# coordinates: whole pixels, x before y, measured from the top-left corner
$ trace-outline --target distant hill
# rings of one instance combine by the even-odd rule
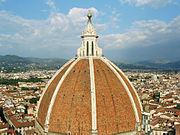
[[[65,62],[69,61],[68,60],[61,58],[25,58],[26,60],[31,62],[31,64],[35,63],[34,64],[46,65],[53,66],[59,68],[59,66],[62,66]]]
[[[165,60],[157,60],[155,61],[144,61],[138,62],[138,64],[142,64],[143,65],[155,67],[160,68],[167,68],[180,69],[180,60],[173,61]]]
[[[151,66],[147,65],[139,64],[125,63],[117,62],[113,62],[121,69],[156,69],[156,67]]]
[[[4,72],[22,72],[30,70],[42,70],[42,69],[46,70],[50,70],[59,69],[67,60],[60,58],[35,58],[25,57],[21,57],[14,55],[7,55],[5,56],[0,56],[0,70]]]
[[[0,54],[0,71],[7,72],[24,72],[30,70],[54,70],[59,69],[62,65],[68,61],[68,60],[60,58],[42,58],[20,57],[15,55],[11,55],[1,56]],[[129,69],[148,70],[160,70],[158,69],[167,70],[179,70],[180,72],[180,61],[141,61],[143,62],[133,63],[135,64],[130,63],[126,63],[114,62],[119,68],[124,69]]]
[[[3,66],[1,65],[6,65],[11,64],[9,65],[16,64],[30,64],[31,62],[30,61],[25,59],[25,58],[14,55],[7,55],[5,56],[0,56],[0,65]]]

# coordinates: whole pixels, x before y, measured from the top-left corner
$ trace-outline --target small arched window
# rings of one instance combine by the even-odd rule
[[[92,56],[94,56],[94,45],[92,40]]]
[[[89,56],[89,42],[87,40],[87,56]]]

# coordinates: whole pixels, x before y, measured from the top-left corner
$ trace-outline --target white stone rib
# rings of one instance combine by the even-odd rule
[[[57,86],[52,97],[48,110],[46,118],[45,127],[47,126],[47,129],[45,129],[46,131],[44,132],[47,132],[49,127],[49,121],[52,109],[56,98],[58,92],[60,88],[60,87],[65,79],[66,77],[75,65],[80,59],[78,57],[70,66],[62,77]]]
[[[130,99],[131,103],[133,107],[134,112],[135,114],[136,122],[139,122],[139,117],[135,103],[133,98],[127,86],[124,81],[115,69],[116,68],[112,67],[112,65],[108,62],[109,61],[104,58],[101,58],[102,61],[113,71],[120,81],[124,87]]]
[[[45,89],[42,94],[42,96],[41,96],[39,101],[38,104],[37,108],[38,109],[36,110],[39,110],[40,104],[44,95],[47,90],[47,89],[51,83],[55,78],[66,66],[72,62],[75,58],[73,58],[70,60],[61,67],[55,74],[56,75],[52,75],[54,76],[50,79],[46,85]],[[36,119],[38,116],[38,111],[37,112],[36,115]]]
[[[92,113],[92,134],[97,134],[97,119],[96,104],[96,95],[95,84],[94,75],[94,71],[93,58],[91,57],[89,57],[89,62],[90,74],[91,88],[91,107],[92,111],[91,109]]]
[[[126,79],[133,89],[135,93],[137,98],[140,105],[140,108],[142,112],[143,110],[142,105],[139,97],[137,93],[137,92],[132,84],[127,77],[122,71],[122,70],[118,68],[115,64],[108,60],[110,64],[111,63],[121,74],[122,72],[122,74]]]

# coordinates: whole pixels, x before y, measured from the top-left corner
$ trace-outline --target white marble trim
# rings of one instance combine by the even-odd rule
[[[95,86],[94,73],[94,69],[93,60],[91,56],[89,59],[90,76],[91,86],[91,105],[92,109],[91,107],[92,111],[91,109],[92,113],[92,133],[95,134],[97,133],[97,119],[96,104],[96,93]]]
[[[60,72],[68,65],[76,58],[73,58],[70,60],[61,67],[55,74],[54,76],[53,74],[53,76],[48,82],[46,85],[45,89],[42,94],[42,97],[41,95],[39,102],[38,103],[37,110],[40,110],[39,109],[40,105],[40,104],[44,95],[47,90],[47,89],[51,83]],[[38,116],[38,112],[39,111],[37,111],[36,115],[36,119]]]
[[[57,86],[52,97],[48,110],[46,118],[45,127],[46,127],[48,128],[44,130],[48,131],[49,125],[49,121],[52,109],[56,98],[58,92],[60,88],[60,87],[67,76],[72,69],[80,59],[78,57],[70,66],[62,77]]]
[[[136,122],[139,122],[139,117],[135,103],[133,98],[127,86],[124,81],[118,73],[112,66],[105,58],[101,58],[102,61],[113,71],[120,81],[124,87],[130,99],[131,103],[133,107],[134,112],[135,114]]]
[[[143,111],[141,102],[136,90],[135,89],[134,87],[127,77],[122,71],[122,70],[118,68],[115,64],[110,61],[108,62],[112,64],[110,65],[113,65],[121,74],[122,72],[122,74],[126,79],[133,89],[135,93],[137,98],[140,105],[141,112],[142,111]]]

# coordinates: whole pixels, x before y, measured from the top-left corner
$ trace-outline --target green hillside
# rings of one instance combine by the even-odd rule
[[[39,58],[31,58],[21,57],[13,55],[8,55],[4,56],[0,56],[0,70],[4,72],[24,72],[30,70],[50,70],[59,69],[67,60],[59,58],[51,58],[47,59]]]
[[[21,57],[14,55],[7,55],[5,56],[0,56],[0,71],[3,72],[24,72],[30,70],[54,70],[59,69],[62,65],[68,61],[68,60],[60,58],[41,58]],[[176,70],[180,71],[180,61],[141,61],[143,62],[134,63],[136,64],[128,63],[114,62],[119,68],[123,69],[127,69],[134,70],[134,69],[141,70],[167,70],[171,71],[172,70]]]

